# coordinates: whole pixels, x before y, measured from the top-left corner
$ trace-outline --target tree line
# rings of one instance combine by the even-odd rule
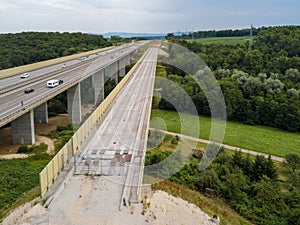
[[[220,37],[236,37],[249,36],[252,29],[252,35],[255,36],[257,35],[259,31],[266,29],[267,29],[267,27],[263,27],[259,28],[251,27],[253,28],[243,29],[239,29],[231,30],[233,29],[217,30],[200,31],[185,33],[182,34],[178,37],[185,39],[190,39],[194,38],[196,39],[201,38]],[[174,36],[174,34],[172,33],[168,33],[166,37],[168,39],[173,38]]]
[[[300,197],[300,159],[299,155],[292,153],[286,156],[287,166],[289,169],[285,178],[279,178],[279,173],[277,167],[269,156],[268,158],[258,155],[253,157],[248,154],[246,156],[237,150],[233,155],[221,148],[216,157],[206,170],[200,172],[199,169],[201,165],[199,162],[204,156],[203,152],[199,152],[192,157],[189,162],[184,165],[181,164],[182,168],[174,175],[169,178],[170,181],[186,186],[193,190],[196,190],[204,194],[207,188],[214,190],[214,195],[224,199],[231,207],[245,218],[256,224],[278,224],[283,225],[296,224],[300,224],[300,213],[299,209]],[[146,156],[146,170],[148,165],[161,162],[171,156],[172,152],[155,150],[150,150]],[[165,167],[158,170],[153,170],[149,175],[160,177],[168,167],[168,161],[164,161]],[[206,151],[215,147],[207,145]],[[177,162],[171,161],[172,165]]]
[[[300,89],[300,26],[285,26],[283,27],[273,27],[261,29],[254,40],[252,50],[249,52],[247,44],[234,46],[218,44],[204,45],[200,43],[191,43],[172,37],[170,41],[178,43],[186,47],[195,53],[207,63],[208,67],[198,71],[198,74],[210,73],[212,71],[219,83],[223,92],[226,104],[228,119],[248,124],[253,124],[265,125],[283,129],[290,131],[300,131],[300,103],[299,99]],[[210,116],[210,109],[204,92],[191,77],[194,75],[189,75],[175,67],[167,65],[168,79],[175,81],[190,95],[197,109],[199,114]],[[163,88],[162,93],[162,99],[159,104],[160,109],[174,109],[174,107],[164,99],[164,96],[173,96],[178,101],[178,105],[182,105],[188,108],[186,101],[178,96],[177,89],[166,85],[161,84]]]
[[[99,48],[111,46],[111,42],[99,35],[94,35],[82,33],[70,33],[66,32],[62,33],[56,32],[23,32],[14,34],[11,33],[7,34],[0,34],[0,69],[5,69],[9,68],[42,61],[60,57],[78,53],[87,51]]]

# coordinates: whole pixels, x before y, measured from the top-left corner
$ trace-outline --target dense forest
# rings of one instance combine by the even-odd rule
[[[100,35],[95,35],[80,33],[72,33],[64,32],[66,33],[52,32],[22,32],[24,33],[8,34],[0,34],[0,70],[46,60],[60,57],[91,50],[104,47],[110,46],[113,44]]]
[[[185,39],[189,39],[196,38],[194,39],[200,38],[219,37],[237,37],[248,36],[250,32],[250,28],[248,29],[238,29],[234,30],[230,29],[224,30],[217,30],[201,31],[191,32],[188,34],[183,33],[181,36],[181,38]],[[267,29],[266,27],[258,28],[256,28],[252,27],[251,30],[252,30],[252,34],[253,36],[257,35],[258,32],[262,30]],[[169,33],[166,38],[169,39],[174,37],[174,34],[170,33]]]
[[[180,44],[197,54],[208,66],[207,70],[211,69],[219,83],[223,92],[226,104],[228,119],[248,124],[266,125],[291,131],[300,131],[300,103],[299,99],[300,87],[300,26],[285,26],[283,27],[273,27],[260,29],[253,41],[253,45],[250,51],[247,44],[231,46],[233,45],[215,44],[205,45],[200,43],[192,42],[188,42],[178,37],[171,35],[168,36],[170,41]],[[191,77],[178,69],[167,65],[168,78],[180,84],[192,98],[194,102],[199,114],[210,116],[210,109],[204,93],[200,88],[192,88],[198,85]],[[176,89],[167,86],[163,88],[162,96],[167,95],[177,96]],[[173,109],[169,103],[162,99],[158,106],[163,109]],[[184,106],[185,102],[180,103]],[[206,72],[204,68],[202,73]]]
[[[271,159],[259,155],[255,156],[245,155],[237,150],[233,155],[221,148],[217,156],[206,170],[199,172],[199,160],[204,156],[200,151],[174,175],[169,178],[170,181],[189,187],[190,189],[198,191],[204,194],[207,187],[213,189],[215,196],[225,199],[230,206],[245,218],[256,224],[281,225],[300,224],[300,213],[299,209],[300,197],[300,159],[299,155],[291,153],[285,157],[288,162],[286,166],[286,179],[279,176],[277,167]],[[159,178],[163,178],[165,173],[168,173],[168,169],[180,164],[180,160],[172,160],[170,156],[173,152],[157,150],[155,149],[147,152],[145,163],[145,174]],[[157,169],[148,171],[147,166],[154,164],[158,165]],[[208,152],[215,147],[209,144],[206,149]],[[158,163],[168,158],[162,165]]]

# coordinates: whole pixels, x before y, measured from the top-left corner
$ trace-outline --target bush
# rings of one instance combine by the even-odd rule
[[[21,145],[18,150],[17,153],[27,153],[30,151],[30,147],[29,149],[27,145]]]
[[[175,135],[177,136],[172,137],[171,140],[171,144],[173,145],[177,145],[180,139],[179,136]]]
[[[70,124],[67,125],[57,126],[57,129],[56,129],[58,132],[66,130],[73,130],[73,126]]]

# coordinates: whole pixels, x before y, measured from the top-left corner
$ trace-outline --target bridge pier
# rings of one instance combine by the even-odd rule
[[[104,99],[104,69],[101,70],[93,75],[92,77],[93,81],[92,81],[94,88],[94,95],[95,105],[99,105]]]
[[[34,122],[39,123],[48,123],[48,113],[47,102],[44,103],[34,109]]]
[[[11,123],[12,125],[12,140],[13,144],[34,144],[35,142],[34,120],[34,111],[32,110],[18,118]]]
[[[118,70],[118,74],[119,78],[122,77],[122,78],[124,77],[126,72],[125,70],[125,66],[128,65],[130,65],[127,63],[128,59],[129,58],[129,63],[130,63],[130,59],[131,58],[127,57],[125,57],[123,58],[118,61],[117,60]]]
[[[74,124],[79,125],[82,119],[81,112],[81,99],[80,82],[69,89],[67,90],[68,108],[68,121],[70,124]]]
[[[110,78],[115,80],[117,84],[118,82],[118,64],[119,63],[115,62],[109,65],[104,69],[105,81],[105,82]]]

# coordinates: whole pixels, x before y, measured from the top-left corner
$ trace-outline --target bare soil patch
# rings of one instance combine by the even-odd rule
[[[67,125],[68,123],[68,115],[66,114],[62,114],[55,117],[50,117],[48,122],[47,124],[41,123],[36,123],[35,125],[36,141],[36,145],[43,143],[47,144],[48,148],[47,152],[50,154],[54,154],[54,144],[52,140],[44,136],[46,136],[52,131],[56,130],[57,126],[62,125]],[[25,157],[21,154],[13,155],[17,153],[18,149],[21,145],[20,144],[16,145],[12,145],[12,132],[11,127],[0,128],[0,156],[2,155],[2,158],[10,158],[15,157],[13,158],[20,157]],[[10,156],[6,156],[4,157],[3,155],[12,155]]]

